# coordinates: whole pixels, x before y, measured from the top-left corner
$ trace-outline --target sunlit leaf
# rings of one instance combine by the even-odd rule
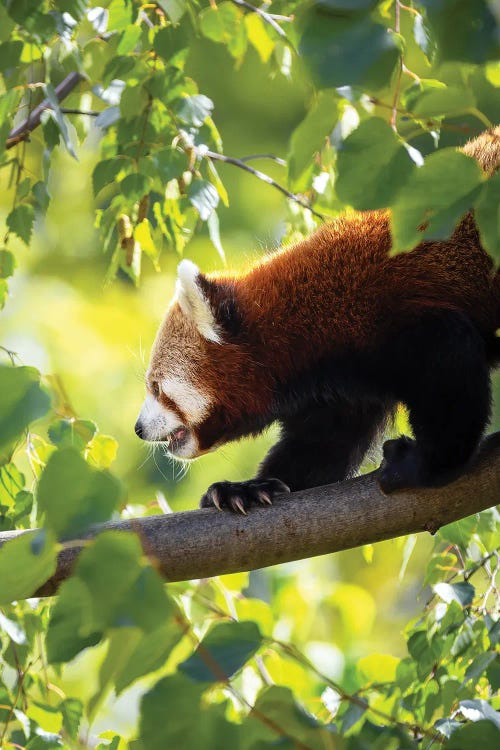
[[[461,217],[472,207],[481,185],[482,175],[477,162],[461,153],[451,149],[445,149],[427,157],[423,167],[414,170],[399,192],[393,207],[391,222],[395,250],[408,250],[424,239],[440,239],[449,237]]]
[[[321,150],[325,142],[339,118],[338,96],[335,92],[325,91],[319,93],[317,98],[313,103],[305,118],[292,133],[288,159],[290,180],[293,190],[298,191],[307,189],[311,171],[313,166],[313,157],[315,153]]]
[[[26,533],[4,544],[0,549],[0,604],[4,605],[16,599],[22,599],[32,596],[38,588],[54,573],[56,566],[57,548],[51,535],[44,531],[39,531],[35,533]]]
[[[214,186],[209,182],[205,180],[195,180],[188,186],[187,194],[191,203],[197,210],[202,220],[206,221],[217,206],[219,201],[219,196]]]
[[[48,435],[51,442],[59,448],[74,447],[78,450],[83,450],[96,433],[97,427],[94,422],[88,420],[72,419],[61,419],[51,424],[48,429]]]
[[[232,55],[236,58],[240,58],[246,50],[247,40],[246,28],[243,15],[240,9],[230,2],[225,1],[207,8],[200,15],[200,27],[203,34],[211,40],[225,44]]]
[[[360,210],[375,209],[389,206],[407,181],[414,167],[412,161],[402,143],[388,124],[380,118],[370,118],[360,124],[342,144],[338,158],[338,176],[336,184],[337,193],[342,200]]]
[[[50,406],[50,399],[46,391],[41,388],[40,381],[40,374],[36,369],[28,367],[14,367],[0,366],[0,447],[4,446],[19,435],[31,422],[43,416],[48,410]]]
[[[52,454],[41,477],[38,490],[38,499],[40,508],[46,515],[46,522],[60,538],[76,536],[93,524],[108,520],[112,512],[117,506],[122,495],[122,489],[118,481],[108,473],[95,470],[89,467],[76,449],[70,447],[61,449]]]
[[[472,603],[475,593],[475,589],[471,584],[466,582],[448,583],[441,582],[434,585],[433,588],[436,594],[448,604],[455,601],[463,607]]]
[[[214,625],[199,645],[193,655],[187,660],[179,665],[179,669],[191,678],[199,682],[213,682],[224,681],[237,671],[254,654],[261,644],[261,634],[255,622],[224,622]]]

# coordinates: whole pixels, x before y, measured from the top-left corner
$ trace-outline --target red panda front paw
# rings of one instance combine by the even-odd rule
[[[400,490],[421,486],[425,484],[423,480],[422,462],[415,441],[405,436],[387,441],[383,444],[383,460],[377,475],[377,481],[383,493],[388,494]]]
[[[272,478],[263,480],[251,480],[240,482],[223,481],[212,484],[201,498],[200,508],[210,508],[214,507],[220,510],[228,509],[232,511],[241,513],[246,515],[251,505],[271,505],[275,495],[290,492],[290,488],[280,480]]]

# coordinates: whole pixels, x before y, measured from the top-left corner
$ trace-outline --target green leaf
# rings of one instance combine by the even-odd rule
[[[115,688],[117,695],[125,689],[133,682],[140,677],[158,669],[164,664],[173,648],[182,636],[181,627],[172,616],[170,620],[155,630],[149,631],[147,637],[143,637],[138,643],[130,654],[128,659],[115,678]]]
[[[8,215],[6,221],[9,231],[15,234],[27,245],[29,245],[33,229],[34,219],[34,208],[29,204],[24,203],[13,209]]]
[[[476,532],[478,525],[478,515],[476,514],[467,517],[441,527],[438,532],[438,535],[441,540],[455,544],[464,550],[467,548],[473,536]]]
[[[131,201],[138,201],[150,191],[150,182],[149,178],[142,174],[130,174],[122,179],[119,184],[120,189],[124,197]]]
[[[415,167],[407,151],[390,126],[380,118],[372,117],[359,125],[342,144],[338,156],[338,176],[336,184],[337,193],[341,200],[360,210],[366,210],[382,208],[390,205],[401,188],[407,181]]]
[[[244,55],[247,45],[247,38],[246,27],[244,21],[244,16],[240,10],[233,4],[229,2],[221,2],[217,6],[207,8],[201,12],[199,18],[201,31],[207,38],[225,45],[232,56],[239,60]]]
[[[248,40],[256,50],[262,62],[267,64],[272,54],[275,46],[274,41],[269,35],[267,25],[257,13],[249,13],[244,17]]]
[[[221,241],[220,234],[220,230],[219,219],[217,214],[215,210],[208,216],[207,223],[210,238],[222,261],[225,262],[225,253]]]
[[[153,46],[154,51],[171,65],[175,65],[182,60],[183,56],[189,45],[189,39],[186,33],[183,25],[176,27],[170,25],[157,30],[154,37]],[[162,74],[147,82],[148,90],[157,98],[161,98],[165,86],[168,82],[164,75]],[[154,90],[155,83],[161,88],[158,92]],[[179,67],[182,67],[182,63]]]
[[[213,101],[204,95],[185,96],[178,101],[176,107],[176,113],[180,120],[188,125],[192,125],[198,128],[202,126],[206,118],[210,116],[214,107]]]
[[[157,152],[152,158],[161,180],[166,183],[172,179],[180,177],[188,167],[188,158],[185,152],[172,147],[168,147]]]
[[[253,622],[247,621],[245,622],[222,622],[214,625],[201,642],[192,656],[179,665],[179,670],[198,682],[216,682],[226,680],[242,667],[245,663],[257,650],[260,646],[262,641],[258,626]]]
[[[293,190],[299,191],[307,189],[313,165],[313,155],[322,149],[326,139],[330,134],[339,119],[339,110],[338,97],[335,92],[324,91],[319,93],[304,119],[292,133],[288,158],[289,176]]]
[[[352,727],[356,725],[366,712],[368,706],[359,705],[350,703],[342,717],[342,734],[346,734]]]
[[[473,204],[482,182],[482,173],[476,161],[452,149],[444,149],[428,157],[421,168],[414,170],[400,191],[397,200],[394,204],[391,219],[394,250],[409,250],[425,239],[441,239],[449,237],[460,219]]]
[[[421,0],[421,5],[425,6],[427,20],[437,44],[437,54],[440,61],[451,60],[481,64],[489,60],[497,59],[500,52],[498,37],[498,26],[492,11],[485,0],[432,0]]]
[[[467,582],[451,583],[453,584],[441,582],[434,585],[433,588],[434,592],[445,602],[449,604],[453,601],[457,602],[460,606],[465,607],[471,604],[474,598],[475,590],[471,584]]]
[[[0,251],[0,278],[7,278],[13,275],[15,269],[16,263],[13,253],[4,249]]]
[[[133,120],[140,114],[143,112],[150,101],[147,91],[142,83],[128,84],[123,91],[120,100],[120,112],[124,120],[128,121]]]
[[[11,640],[18,645],[22,645],[26,644],[27,640],[26,634],[19,622],[9,619],[0,610],[0,630],[8,635]]]
[[[175,24],[179,22],[186,10],[186,0],[159,0],[158,5],[162,8],[173,23]]]
[[[182,675],[176,674],[167,676],[161,680],[150,690],[143,695],[141,702],[141,711],[139,727],[139,734],[143,750],[164,750],[168,747],[186,750],[196,747],[193,741],[200,733],[200,711],[199,706],[202,693],[206,686],[190,680]],[[168,706],[168,721],[165,721],[165,712]],[[205,742],[202,747],[207,748]]]
[[[303,31],[299,46],[299,50],[311,72],[313,79],[319,88],[331,88],[349,85],[354,86],[362,86],[369,90],[379,88],[387,84],[400,57],[399,41],[395,34],[382,25],[372,20],[369,16],[349,17],[331,14],[321,7],[313,6],[305,15],[303,22]]]
[[[447,116],[451,116],[462,113],[476,106],[476,102],[471,89],[455,86],[433,88],[424,89],[421,94],[413,98],[411,104],[408,108],[415,116],[422,119],[436,117]],[[416,88],[420,85],[416,83]]]
[[[286,687],[272,686],[263,689],[258,696],[253,709],[243,723],[244,737],[248,743],[246,747],[254,747],[253,742],[258,741],[272,743],[276,742],[276,727],[285,727],[287,736],[294,739],[293,747],[300,747],[298,740],[310,750],[320,750],[331,746],[335,736],[325,727],[319,724],[315,717],[307,713],[295,700],[291,690]],[[340,747],[335,743],[334,748]]]
[[[190,201],[197,210],[202,220],[206,221],[217,206],[219,202],[219,196],[214,186],[209,182],[205,180],[193,180],[187,190],[187,194]]]
[[[11,68],[15,68],[19,63],[20,58],[23,47],[23,41],[7,41],[0,44],[0,72],[4,72]]]
[[[91,469],[75,448],[62,448],[51,455],[39,482],[38,499],[40,510],[46,514],[46,522],[60,538],[68,538],[79,535],[93,524],[108,520],[112,512],[119,504],[122,494],[121,484],[108,473]]]
[[[107,627],[138,627],[147,632],[155,630],[172,614],[172,606],[165,592],[163,584],[157,573],[143,561],[143,553],[138,538],[130,532],[106,532],[99,535],[93,544],[80,555],[75,573],[86,585],[91,595],[91,605],[89,613],[93,629],[103,629]]]
[[[141,27],[138,25],[130,25],[122,32],[116,52],[119,55],[127,55],[133,52],[141,36]]]
[[[477,680],[498,657],[498,653],[491,651],[487,651],[480,654],[474,658],[467,668],[464,678],[463,684],[470,680]]]
[[[118,447],[118,443],[116,439],[108,435],[97,434],[92,440],[88,446],[86,458],[88,463],[98,468],[103,469],[109,468],[116,458]]]
[[[15,539],[4,544],[0,549],[0,605],[5,605],[14,600],[27,598],[33,595],[39,587],[53,575],[56,568],[57,548],[52,536],[42,529],[36,533],[28,532],[23,534]]]
[[[92,722],[96,714],[110,690],[117,674],[121,671],[125,662],[129,659],[130,654],[142,637],[141,631],[137,628],[125,628],[113,629],[109,635],[107,652],[99,670],[99,682],[97,690],[88,702],[87,707],[87,715]]]
[[[68,151],[73,158],[77,159],[77,157],[73,145],[69,136],[69,132],[67,126],[66,121],[61,111],[58,98],[52,85],[50,84],[46,84],[45,89],[45,94],[51,107],[51,110],[46,110],[54,120],[63,139],[63,141]]]
[[[459,704],[459,711],[468,719],[475,722],[486,719],[494,724],[497,729],[500,729],[500,712],[494,710],[490,703],[483,699],[477,699],[473,700],[462,700]]]
[[[91,604],[90,594],[84,583],[77,578],[73,577],[63,583],[60,588],[56,602],[52,609],[46,635],[46,641],[47,655],[49,663],[58,663],[71,661],[81,650],[97,644],[102,638],[102,629],[93,630],[89,621],[89,612]]]
[[[482,245],[493,256],[497,262],[500,262],[500,172],[498,172],[490,177],[484,185],[475,206],[475,217],[480,233]]]
[[[75,698],[67,698],[59,704],[59,711],[61,712],[63,719],[63,726],[65,731],[72,740],[77,740],[79,729],[83,714],[83,706],[81,701]]]
[[[68,419],[61,419],[51,424],[48,429],[48,436],[51,442],[60,448],[73,447],[80,451],[84,450],[87,445],[92,439],[96,433],[97,427],[94,422],[72,418]]]
[[[455,555],[450,553],[445,553],[432,556],[428,563],[424,581],[424,585],[432,584],[442,580],[445,577],[451,573],[449,572],[456,570],[457,563],[457,559]]]
[[[36,369],[28,367],[16,367],[0,366],[0,448],[4,447],[21,434],[31,422],[43,416],[50,409],[50,396],[40,387],[40,374]]]
[[[445,746],[446,750],[478,750],[478,746],[484,750],[494,750],[500,746],[500,730],[492,723],[486,720],[482,720],[475,723],[466,725],[456,730],[448,741]]]
[[[93,171],[92,178],[94,196],[97,196],[100,191],[106,186],[113,183],[123,168],[126,163],[123,159],[114,158],[112,159],[108,159],[98,162]]]

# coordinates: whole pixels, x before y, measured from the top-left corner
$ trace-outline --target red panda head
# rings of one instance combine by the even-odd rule
[[[228,441],[262,429],[271,419],[264,419],[271,399],[271,387],[256,354],[255,335],[245,318],[238,292],[237,279],[214,279],[204,276],[190,260],[183,260],[179,265],[175,296],[157,333],[146,377],[147,394],[136,424],[136,433],[145,440],[165,442],[171,455],[181,458],[194,458]]]

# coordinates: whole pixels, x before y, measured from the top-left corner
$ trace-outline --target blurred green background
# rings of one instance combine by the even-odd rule
[[[134,434],[133,426],[143,398],[143,378],[154,333],[174,289],[177,255],[163,253],[158,274],[146,260],[139,289],[123,277],[105,286],[107,260],[101,255],[94,233],[94,210],[90,178],[97,157],[97,131],[91,128],[85,146],[79,150],[77,163],[60,149],[54,159],[51,180],[52,199],[46,221],[36,223],[36,237],[30,249],[12,239],[19,265],[10,287],[10,297],[0,319],[0,335],[3,345],[17,352],[23,362],[57,375],[75,412],[81,417],[95,419],[102,433],[115,436],[120,446],[113,469],[126,485],[129,515],[161,512],[160,492],[174,511],[196,508],[200,495],[213,480],[249,478],[273,439],[273,429],[257,440],[244,440],[184,467],[170,462],[158,451],[154,456]],[[251,574],[248,593],[268,601],[279,620],[278,629],[283,638],[291,639],[329,676],[348,680],[352,663],[361,656],[378,652],[402,655],[406,650],[400,628],[422,609],[428,593],[423,589],[423,569],[433,543],[430,537],[421,535],[415,540],[394,540],[367,548],[281,566]],[[285,157],[290,134],[303,117],[308,90],[280,76],[271,79],[255,52],[250,51],[238,70],[223,47],[198,39],[187,64],[201,91],[214,100],[216,120],[223,136],[225,154],[238,157],[258,152]],[[229,267],[240,267],[278,243],[284,232],[287,208],[282,194],[247,174],[226,164],[219,168],[230,197],[230,208],[220,208],[221,235]],[[100,648],[86,652],[65,669],[65,681],[71,694],[91,694],[95,662],[100,659]],[[221,267],[221,261],[206,233],[200,233],[189,245],[185,254],[207,272]],[[105,709],[112,725],[125,731],[136,723],[130,696],[143,691],[139,686]],[[315,691],[299,668],[288,663],[286,680],[307,702]],[[6,169],[0,174],[2,219],[10,208]],[[265,170],[285,183],[284,168],[267,160]],[[266,665],[277,681],[284,665],[270,660]],[[400,571],[411,551],[404,583],[400,586]]]

